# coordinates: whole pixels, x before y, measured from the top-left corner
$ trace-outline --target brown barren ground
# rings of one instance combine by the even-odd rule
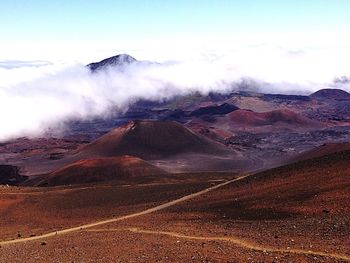
[[[0,262],[16,261],[21,262],[47,262],[48,257],[56,262],[158,262],[324,262],[346,262],[350,260],[350,217],[350,166],[350,150],[278,168],[230,182],[178,201],[168,203],[169,200],[209,187],[213,178],[205,177],[206,183],[200,177],[196,183],[183,182],[169,186],[148,186],[138,192],[135,185],[127,192],[116,187],[117,193],[123,193],[111,202],[99,201],[99,205],[104,212],[104,216],[98,215],[98,206],[91,205],[92,199],[107,191],[108,187],[96,186],[87,192],[92,196],[85,208],[79,201],[83,195],[73,198],[75,191],[70,190],[61,196],[66,208],[60,209],[76,219],[64,227],[68,220],[59,221],[64,228],[82,225],[86,222],[92,223],[97,220],[97,224],[90,225],[50,237],[40,236],[26,240],[18,239],[18,243],[1,243]],[[2,240],[10,240],[16,233],[15,226],[26,225],[30,217],[25,213],[21,213],[23,220],[18,215],[13,224],[7,222],[1,230],[10,229],[12,236],[2,235]],[[45,214],[38,210],[46,218],[54,221],[50,229],[40,230],[45,233],[55,231],[58,222],[53,212]],[[2,212],[1,219],[15,215],[8,213],[10,207],[18,213],[23,210],[17,205],[8,205]],[[134,215],[135,211],[137,216],[129,216],[123,220],[102,221],[109,218],[107,214],[118,213],[118,216],[129,214]],[[7,200],[13,198],[18,201],[28,198],[24,195],[7,195]],[[58,192],[49,189],[55,197],[55,205],[59,205]],[[41,201],[41,206],[53,208],[53,203]],[[93,217],[85,216],[93,211]],[[156,208],[147,211],[151,206]],[[162,203],[166,205],[157,208]]]
[[[113,181],[105,184],[91,185],[87,184],[74,186],[46,187],[12,187],[0,186],[0,240],[17,238],[17,233],[24,237],[28,237],[31,235],[39,235],[45,233],[92,222],[120,216],[155,206],[192,193],[219,183],[235,176],[233,173],[222,173],[216,174],[204,173],[202,174],[192,174],[162,175],[161,178],[154,177],[134,180],[119,181]]]

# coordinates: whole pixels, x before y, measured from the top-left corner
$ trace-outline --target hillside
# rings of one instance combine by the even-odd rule
[[[322,89],[310,95],[311,98],[316,99],[325,99],[342,100],[350,100],[350,93],[340,89]]]
[[[233,112],[228,114],[230,121],[234,124],[253,126],[257,126],[272,125],[278,123],[282,123],[291,125],[306,126],[316,125],[316,122],[311,120],[296,113],[290,110],[277,110],[266,112],[256,112],[248,110],[237,110]]]
[[[81,160],[65,166],[62,168],[44,177],[40,180],[37,179],[33,181],[36,186],[54,186],[61,185],[80,184],[125,179],[132,181],[136,177],[140,178],[160,174],[166,174],[166,172],[136,157],[130,156],[118,156],[120,157],[101,158]]]
[[[350,212],[349,198],[350,176],[350,150],[325,155],[320,157],[298,162],[259,173],[244,180],[234,186],[230,186],[226,194],[221,193],[219,197],[223,200],[222,204],[227,203],[234,198],[239,197],[241,206],[246,208],[236,211],[238,206],[231,207],[227,206],[228,211],[231,216],[237,218],[258,218],[262,219],[267,218],[275,218],[275,219],[287,217],[304,215],[322,215],[326,210],[334,215],[341,215]]]
[[[192,153],[215,154],[227,151],[223,146],[191,131],[179,123],[171,121],[132,121],[124,125],[115,129],[89,144],[80,151],[80,156],[114,156],[127,154],[139,157],[145,159],[153,159],[172,156],[187,153]]]

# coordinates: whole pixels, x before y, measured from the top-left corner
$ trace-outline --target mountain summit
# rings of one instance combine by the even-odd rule
[[[127,54],[120,54],[115,56],[107,58],[98,62],[91,63],[86,66],[89,67],[91,71],[94,71],[107,68],[108,67],[122,67],[138,61],[133,57]]]
[[[194,133],[179,123],[172,121],[157,121],[144,120],[140,121],[132,121],[111,131],[83,148],[80,153],[84,158],[93,156],[102,157],[110,157],[122,155],[131,155],[148,160],[164,157],[173,156],[186,153],[217,154],[227,151],[221,144],[212,141],[200,135]]]

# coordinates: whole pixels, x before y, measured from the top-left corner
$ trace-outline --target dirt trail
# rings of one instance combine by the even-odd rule
[[[152,183],[132,184],[111,185],[109,185],[89,186],[83,187],[77,187],[62,189],[55,189],[49,190],[47,189],[39,191],[35,190],[30,192],[0,192],[0,196],[13,195],[39,195],[47,193],[61,193],[74,191],[83,190],[90,190],[93,188],[104,188],[123,187],[123,188],[130,187],[145,187],[150,186],[167,185],[171,185],[178,184],[178,182],[168,182],[166,183]],[[227,181],[225,180],[221,180],[221,179],[217,181]],[[212,182],[210,179],[208,182]]]
[[[185,239],[207,241],[216,241],[227,242],[232,243],[240,247],[263,252],[275,252],[285,254],[287,253],[292,254],[297,254],[318,256],[334,258],[334,259],[350,261],[350,256],[342,254],[334,253],[328,253],[320,251],[315,251],[299,249],[294,249],[292,248],[288,249],[284,249],[276,248],[269,246],[263,246],[247,240],[236,237],[231,236],[231,237],[224,236],[208,237],[187,235],[180,233],[175,232],[159,231],[146,230],[142,229],[134,228],[119,228],[115,229],[89,229],[88,232],[100,232],[123,231],[129,231],[135,233],[155,235],[164,235],[172,237],[180,238]]]
[[[120,221],[152,213],[157,211],[162,210],[167,208],[194,198],[229,184],[233,182],[241,180],[250,175],[244,175],[228,181],[216,185],[205,189],[200,191],[166,203],[157,206],[152,208],[147,209],[143,211],[123,216],[109,219],[95,222],[61,230],[40,235],[32,237],[3,241],[0,241],[0,246],[13,244],[27,242],[51,237],[59,235],[62,235],[83,230],[84,229]]]

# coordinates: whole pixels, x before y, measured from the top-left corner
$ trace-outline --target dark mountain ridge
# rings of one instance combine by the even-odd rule
[[[87,65],[88,69],[89,67],[91,71],[95,71],[108,68],[109,67],[116,67],[118,68],[126,66],[136,62],[138,61],[133,57],[127,54],[118,54],[120,55],[113,56],[102,60],[98,62],[94,62]]]
[[[338,101],[345,100],[350,100],[350,93],[340,89],[322,89],[310,95],[311,98],[316,99],[327,99],[340,100]]]

